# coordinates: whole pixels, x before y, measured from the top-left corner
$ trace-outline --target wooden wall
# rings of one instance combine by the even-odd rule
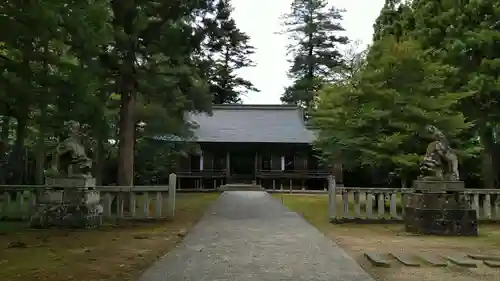
[[[256,147],[255,150],[257,153],[255,166],[257,170],[273,170],[277,171],[281,170],[281,157],[285,155],[285,170],[321,170],[318,159],[312,155],[312,149],[295,149],[287,151],[283,151],[279,149],[267,149]],[[218,171],[226,169],[226,156],[227,150],[224,145],[220,144],[221,145],[207,147],[203,148],[203,158],[204,162],[203,167],[205,171],[216,170]],[[200,156],[192,154],[187,157],[181,157],[179,165],[179,169],[182,171],[199,171],[200,165]],[[342,168],[338,165],[330,169],[337,174],[342,173]],[[233,151],[237,151],[237,148],[228,148]],[[244,149],[248,151],[248,147]]]

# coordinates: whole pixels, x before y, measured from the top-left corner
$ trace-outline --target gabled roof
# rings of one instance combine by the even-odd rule
[[[188,120],[194,123],[198,127],[193,131],[197,142],[234,142],[243,143],[247,142],[256,143],[302,143],[309,144],[313,142],[315,138],[313,132],[307,129],[304,122],[302,110],[298,106],[282,105],[239,105],[223,105],[213,106],[212,112],[212,116],[204,113],[188,113]]]

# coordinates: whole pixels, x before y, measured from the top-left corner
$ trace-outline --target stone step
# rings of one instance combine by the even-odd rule
[[[476,261],[472,260],[460,255],[449,255],[451,256],[446,256],[445,258],[454,264],[463,267],[473,267],[471,268],[477,267],[478,263]]]
[[[496,261],[500,261],[500,254],[482,254],[472,253],[468,253],[467,256],[473,259],[478,260],[483,260]]]
[[[416,267],[420,267],[420,263],[411,255],[404,253],[394,252],[396,253],[391,253],[391,257],[392,256],[402,264],[406,266]]]
[[[219,187],[218,190],[225,191],[265,191],[265,189],[263,189],[261,185],[251,184],[227,184]]]
[[[448,263],[442,259],[439,255],[435,254],[426,253],[422,253],[418,255],[418,257],[427,263],[435,267],[447,267],[448,265]]]
[[[390,262],[384,255],[377,253],[364,253],[365,258],[374,266],[379,267],[390,267],[391,263]]]
[[[488,260],[484,260],[483,263],[487,266],[493,268],[500,268],[500,262],[498,261]]]

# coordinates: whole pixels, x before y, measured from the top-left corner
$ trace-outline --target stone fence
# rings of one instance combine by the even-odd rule
[[[96,186],[95,188],[99,193],[101,198],[100,202],[103,208],[103,218],[108,219],[158,219],[175,217],[176,182],[174,174],[174,180],[169,185],[161,186]],[[42,185],[19,185],[17,186],[0,186],[0,220],[28,220],[32,214],[37,201],[38,196],[47,190],[55,190],[59,188]]]
[[[403,222],[404,207],[412,191],[410,188],[405,189],[397,188],[371,188],[349,187],[336,187],[334,179],[330,180],[329,187],[328,213],[330,221],[337,223],[348,222],[370,223],[391,222]],[[478,214],[478,222],[500,222],[500,189],[466,189],[463,194]]]

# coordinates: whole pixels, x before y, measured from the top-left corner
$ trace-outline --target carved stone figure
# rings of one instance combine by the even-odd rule
[[[91,177],[90,170],[91,172],[92,161],[86,154],[86,150],[82,142],[82,136],[79,123],[75,121],[69,121],[67,124],[69,131],[69,136],[57,146],[55,150],[53,151],[49,169],[46,174],[47,176],[58,177]]]
[[[421,174],[420,179],[429,180],[438,180],[457,181],[459,180],[458,159],[456,154],[450,146],[448,141],[444,135],[439,129],[432,125],[426,127],[427,132],[429,133],[433,140],[428,146],[427,149],[426,154],[420,167]]]

